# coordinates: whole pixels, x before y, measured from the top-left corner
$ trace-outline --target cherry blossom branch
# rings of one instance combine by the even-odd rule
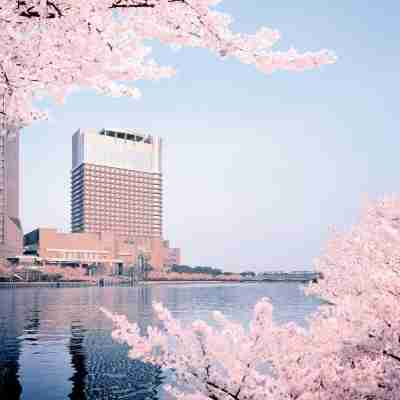
[[[47,13],[46,19],[47,18],[51,19],[57,17],[62,17],[63,15],[61,11],[55,3],[49,0],[46,1],[46,6],[47,6],[55,10],[56,13]],[[41,13],[39,11],[35,11],[35,6],[30,6],[32,7],[28,7],[25,11],[22,11],[19,15],[23,17],[32,18],[39,18],[41,17]],[[17,10],[27,5],[26,1],[22,0],[17,0]]]
[[[112,8],[155,8],[156,6],[156,1],[154,0],[153,1],[149,0],[140,1],[130,0],[132,1],[126,0],[123,2],[124,0],[117,0],[109,7]],[[183,0],[168,0],[168,3],[185,3],[185,1]]]
[[[231,397],[232,399],[239,400],[239,397],[223,387],[222,387],[218,385],[213,382],[209,381],[206,381],[206,385],[207,385],[215,389],[224,393]]]
[[[0,73],[0,86],[13,87],[12,97],[7,98],[7,117],[11,124],[24,126],[31,123],[38,116],[32,105],[38,96],[48,95],[61,104],[69,92],[79,87],[94,88],[99,93],[114,96],[140,97],[140,91],[130,83],[140,80],[156,80],[173,76],[176,72],[170,67],[159,66],[150,56],[150,50],[147,43],[153,39],[167,45],[205,48],[222,57],[234,57],[240,62],[253,65],[264,74],[279,70],[301,71],[336,62],[336,56],[325,50],[300,54],[292,49],[285,52],[273,52],[271,48],[279,38],[279,34],[271,29],[263,28],[253,35],[236,34],[230,29],[231,20],[229,16],[215,9],[216,0],[48,0],[27,0],[5,1],[0,4],[0,39],[2,43],[0,57],[5,75]]]
[[[395,361],[400,362],[400,356],[397,356],[384,350],[383,353],[384,355],[389,357],[395,360]]]
[[[132,8],[154,8],[157,6],[157,2],[154,0],[153,1],[149,0],[138,1],[132,0],[117,0],[109,6],[110,9],[125,8],[123,9]],[[32,18],[41,18],[41,13],[35,9],[35,5],[33,5],[20,12],[19,14],[21,17]],[[60,18],[63,17],[63,14],[59,7],[53,2],[49,0],[47,0],[46,5],[50,8],[54,9],[56,13],[47,13],[46,18],[51,19],[58,17]],[[17,10],[26,6],[27,6],[27,2],[23,0],[17,0]],[[168,0],[168,3],[185,3],[185,0]]]

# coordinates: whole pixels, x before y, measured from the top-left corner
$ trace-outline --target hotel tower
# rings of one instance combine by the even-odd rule
[[[19,215],[19,132],[0,136],[0,264],[5,264],[8,257],[13,257],[22,253],[22,239],[23,235]]]
[[[99,131],[92,129],[80,129],[73,135],[72,144],[71,201],[71,224],[72,232],[85,232],[89,233],[112,232],[116,235],[127,238],[162,239],[162,189],[161,138],[143,134],[135,130],[126,129],[120,130],[103,129]]]

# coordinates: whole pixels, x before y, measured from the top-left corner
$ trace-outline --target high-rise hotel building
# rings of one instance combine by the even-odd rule
[[[162,144],[160,138],[140,133],[131,129],[118,130],[104,129],[99,131],[92,129],[80,129],[73,136],[72,142],[71,211],[71,224],[72,232],[112,232],[116,235],[134,240],[138,238],[162,238],[162,169],[161,158]]]
[[[22,229],[19,217],[19,131],[0,136],[0,264],[5,264],[8,257],[12,257],[22,253],[22,240],[23,236]]]

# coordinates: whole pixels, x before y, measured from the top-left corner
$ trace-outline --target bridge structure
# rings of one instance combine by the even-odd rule
[[[302,282],[306,283],[311,281],[316,282],[321,279],[323,279],[322,273],[314,271],[295,271],[289,272],[277,271],[279,272],[271,271],[273,272],[268,272],[260,274],[255,277],[250,278],[245,276],[241,281],[247,281],[270,282],[280,282],[278,281],[287,282]]]

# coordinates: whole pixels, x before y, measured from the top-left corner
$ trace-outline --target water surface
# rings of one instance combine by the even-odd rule
[[[179,318],[188,322],[198,318],[208,320],[212,310],[219,310],[236,320],[247,324],[256,301],[263,297],[269,297],[274,305],[274,319],[279,322],[294,321],[304,326],[306,317],[318,307],[318,301],[303,294],[302,285],[292,282],[238,284],[165,284],[134,287],[44,288],[0,289],[0,399],[13,400],[51,400],[66,399],[83,400],[106,399],[159,399],[162,373],[156,368],[136,360],[128,360],[126,346],[113,342],[110,336],[112,325],[98,309],[101,305],[114,312],[127,314],[130,320],[136,321],[142,329],[154,321],[151,305],[153,301],[161,301]]]

